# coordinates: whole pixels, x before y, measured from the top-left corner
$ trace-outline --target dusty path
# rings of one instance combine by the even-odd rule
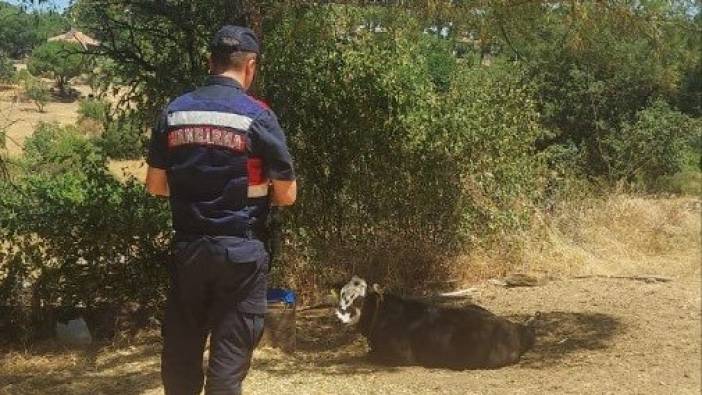
[[[634,393],[699,394],[701,386],[700,278],[678,278],[665,284],[623,279],[588,278],[557,280],[535,288],[504,289],[487,284],[480,286],[477,302],[501,314],[513,316],[517,319],[539,310],[543,315],[537,327],[539,338],[537,346],[519,365],[492,371],[450,371],[419,368],[388,368],[371,365],[363,359],[365,343],[354,333],[339,326],[327,311],[319,310],[300,315],[298,333],[298,354],[287,356],[272,350],[262,350],[256,353],[252,372],[246,382],[246,394],[368,394],[571,393]],[[105,348],[91,353],[37,349],[37,355],[10,353],[0,358],[0,394],[161,394],[159,378],[158,342],[148,341],[141,345],[115,351]]]

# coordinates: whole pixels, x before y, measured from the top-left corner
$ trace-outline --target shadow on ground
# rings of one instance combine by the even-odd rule
[[[297,353],[288,359],[295,362],[288,371],[285,367],[287,363],[276,360],[261,360],[254,367],[275,373],[286,374],[296,371],[321,371],[332,374],[359,374],[386,371],[393,371],[397,368],[373,364],[366,357],[367,351],[365,340],[351,328],[340,324],[329,309],[302,313],[297,320]],[[538,368],[561,364],[565,358],[574,353],[608,348],[613,337],[621,333],[623,329],[621,322],[613,316],[601,313],[552,311],[541,313],[535,324],[537,339],[534,348],[524,355],[520,366],[528,368]],[[529,316],[513,316],[507,317],[516,322],[524,322]]]
[[[532,368],[538,368],[560,363],[563,359],[576,352],[586,350],[597,350],[609,348],[611,339],[623,331],[623,326],[618,319],[610,315],[599,313],[587,313],[554,311],[541,314],[534,324],[537,338],[534,348],[524,355],[521,366]],[[516,322],[524,322],[526,317],[509,317]]]
[[[298,374],[306,372],[315,373],[323,373],[327,375],[351,375],[393,371],[397,368],[373,364],[368,360],[365,340],[351,328],[340,323],[334,315],[332,309],[315,309],[299,313],[296,322],[296,352],[292,354],[282,354],[278,353],[271,356],[263,352],[253,362],[252,369],[261,370],[273,375],[283,375]]]
[[[156,336],[131,347],[115,349],[104,345],[82,350],[70,350],[52,343],[37,346],[27,353],[6,354],[3,361],[7,365],[0,368],[0,394],[118,394],[135,395],[160,387],[159,364],[160,345]],[[373,364],[366,357],[368,351],[365,340],[352,329],[339,323],[328,309],[300,313],[297,320],[297,350],[293,355],[270,349],[257,351],[252,368],[270,376],[283,377],[290,375],[321,375],[325,376],[370,375],[396,371],[400,368]],[[525,354],[518,368],[539,369],[561,364],[576,365],[583,362],[576,355],[580,352],[595,351],[608,348],[615,337],[625,329],[619,320],[607,314],[554,311],[541,314],[536,323],[537,342],[534,348]],[[525,316],[511,316],[512,321],[523,323]]]

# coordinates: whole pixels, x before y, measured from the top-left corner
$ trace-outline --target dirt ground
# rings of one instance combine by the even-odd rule
[[[520,320],[537,311],[542,312],[537,327],[538,343],[518,365],[497,370],[477,371],[455,371],[414,367],[392,368],[372,365],[365,360],[365,341],[350,329],[340,326],[329,310],[312,310],[300,314],[298,320],[298,351],[292,356],[270,349],[262,349],[256,352],[251,373],[245,384],[246,394],[401,394],[604,393],[699,394],[701,386],[700,320],[701,302],[699,277],[680,277],[668,282],[648,283],[640,280],[592,277],[556,279],[538,287],[505,289],[486,283],[479,285],[476,302],[498,313]],[[63,349],[52,343],[39,344],[26,352],[9,352],[0,357],[0,394],[161,394],[159,374],[159,346],[157,333],[152,333],[135,346],[117,349],[107,347],[79,350]]]

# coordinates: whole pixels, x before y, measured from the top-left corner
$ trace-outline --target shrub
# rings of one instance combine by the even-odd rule
[[[25,141],[25,166],[31,172],[45,172],[49,174],[54,174],[79,168],[84,161],[102,161],[102,153],[94,143],[74,126],[62,126],[57,123],[50,123],[40,122],[31,137]]]
[[[603,140],[603,151],[608,165],[610,178],[614,180],[622,179],[632,181],[638,180],[649,185],[661,176],[671,176],[688,168],[699,154],[694,152],[693,141],[702,137],[702,120],[693,118],[674,110],[665,101],[658,100],[637,113],[633,122],[623,122],[618,133],[609,135]]]
[[[74,128],[43,124],[27,142],[26,170],[23,175],[12,180],[12,187],[5,183],[0,190],[0,231],[4,245],[0,260],[0,305],[16,305],[24,293],[30,293],[35,311],[42,306],[62,306],[94,308],[104,305],[117,305],[127,302],[135,302],[152,311],[163,299],[165,281],[160,263],[166,262],[164,253],[169,239],[168,224],[168,211],[164,201],[149,197],[140,183],[129,180],[124,184],[115,179],[107,169],[105,158],[94,144]]]
[[[148,134],[143,126],[143,122],[137,114],[127,114],[106,122],[105,130],[97,142],[108,157],[115,159],[137,159],[143,157],[145,153],[145,148],[148,141]]]
[[[357,271],[412,289],[423,275],[441,280],[443,256],[526,224],[531,199],[538,195],[541,160],[533,151],[535,141],[542,133],[530,90],[523,88],[517,73],[505,66],[482,70],[456,64],[452,73],[432,74],[433,60],[428,59],[422,30],[413,19],[393,13],[379,14],[387,33],[356,32],[364,11],[335,7],[320,7],[287,19],[267,36],[267,56],[276,60],[265,64],[261,80],[264,94],[280,117],[294,155],[301,185],[297,205],[289,212],[294,253],[287,260],[299,263],[294,273],[286,272],[283,276],[295,286],[295,278],[309,286],[308,274],[320,280],[337,271]],[[445,93],[436,88],[437,75],[446,82]]]
[[[78,110],[79,120],[91,119],[101,123],[107,122],[110,109],[110,105],[106,101],[95,98],[88,98],[80,101]]]
[[[0,53],[0,83],[6,83],[13,82],[15,77],[16,71],[14,66],[8,57],[1,52]]]
[[[425,42],[425,54],[427,61],[427,66],[433,83],[439,91],[444,92],[448,90],[450,86],[453,73],[456,71],[457,64],[456,59],[452,52],[453,50],[452,41],[439,38],[435,36],[425,36],[423,41]]]
[[[26,80],[33,77],[29,72],[29,71],[25,69],[21,69],[16,72],[13,79],[13,82],[18,85],[23,85]]]
[[[613,34],[603,32],[602,40],[587,41],[588,48],[561,48],[561,44],[550,43],[535,53],[533,61],[527,62],[529,72],[525,82],[536,87],[544,125],[554,133],[539,144],[543,146],[554,145],[576,146],[580,153],[584,172],[590,176],[598,177],[611,175],[601,147],[603,140],[616,137],[621,133],[620,128],[623,122],[631,123],[639,112],[652,100],[674,96],[675,86],[671,83],[668,71],[659,64],[658,56],[654,55],[647,39],[627,39],[617,40]]]
[[[543,156],[536,155],[535,144],[544,134],[531,89],[520,82],[521,76],[520,69],[512,64],[501,64],[497,62],[489,68],[472,68],[464,67],[457,69],[451,88],[440,110],[445,113],[444,118],[437,117],[432,138],[437,144],[433,149],[448,155],[447,162],[453,163],[460,178],[455,185],[463,195],[459,198],[461,218],[459,230],[468,240],[489,240],[491,235],[502,237],[507,233],[522,229],[529,224],[531,209],[540,196],[543,187],[541,179],[544,173]]]
[[[44,82],[41,79],[30,76],[24,76],[22,81],[24,93],[28,99],[32,100],[36,106],[39,112],[44,112],[44,108],[50,98],[50,93],[48,88]]]
[[[669,176],[662,176],[655,181],[651,188],[653,191],[683,195],[695,196],[697,197],[702,196],[702,171],[686,170]]]

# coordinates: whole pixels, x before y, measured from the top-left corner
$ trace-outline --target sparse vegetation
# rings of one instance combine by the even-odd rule
[[[79,116],[79,121],[89,119],[102,123],[107,122],[110,115],[110,106],[108,102],[95,98],[89,98],[80,100],[77,111]]]
[[[39,112],[44,112],[44,108],[50,99],[51,97],[49,89],[45,83],[40,79],[27,74],[22,80],[23,94],[35,104]]]
[[[5,54],[0,51],[0,83],[8,83],[14,81],[16,73],[15,67],[10,60]]]

